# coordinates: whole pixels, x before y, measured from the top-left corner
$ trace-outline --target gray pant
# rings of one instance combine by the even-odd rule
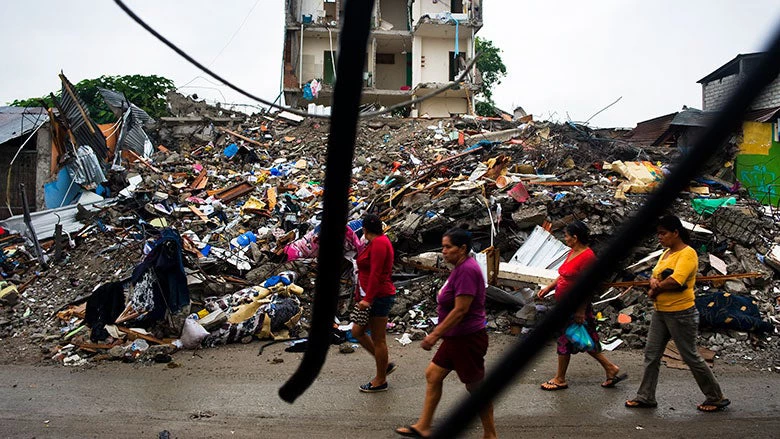
[[[713,402],[720,401],[723,397],[722,391],[712,372],[701,356],[697,353],[696,341],[699,319],[699,315],[695,306],[686,310],[673,312],[665,312],[655,311],[652,317],[644,353],[644,375],[639,389],[637,393],[636,400],[652,404],[656,403],[656,388],[659,374],[660,362],[669,339],[673,339],[683,360],[689,367],[699,387],[706,397],[706,402]]]

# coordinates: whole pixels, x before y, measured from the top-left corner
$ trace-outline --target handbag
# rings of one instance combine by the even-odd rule
[[[355,324],[362,326],[367,326],[369,318],[370,311],[370,307],[362,310],[356,302],[350,314],[350,320]]]
[[[585,351],[590,351],[594,349],[595,345],[584,324],[573,323],[564,331],[567,338],[577,349]]]

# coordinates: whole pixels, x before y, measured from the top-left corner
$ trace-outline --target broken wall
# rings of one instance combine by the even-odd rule
[[[437,82],[442,83],[449,82],[450,64],[450,52],[455,52],[455,39],[433,38],[428,37],[422,38],[416,36],[415,41],[420,38],[420,40],[414,50],[419,51],[425,62],[421,61],[419,77],[413,77],[413,84],[433,82]],[[459,52],[466,53],[468,46],[468,38],[461,37],[459,40]]]
[[[424,101],[419,104],[419,109],[418,114],[421,116],[426,114],[431,117],[448,117],[452,114],[464,114],[468,112],[467,102],[465,98],[445,98],[435,97]]]
[[[384,53],[380,44],[378,44],[377,51],[377,58],[375,66],[375,88],[380,89],[398,90],[403,86],[407,84],[407,54],[395,53]],[[392,63],[387,62],[392,61]]]
[[[412,5],[412,18],[414,26],[423,15],[431,15],[441,13],[450,12],[451,8],[450,4],[441,1],[425,0],[417,0]],[[452,0],[456,2],[460,0]]]
[[[743,122],[743,135],[739,147],[736,163],[737,178],[743,186],[747,188],[752,197],[763,204],[777,206],[780,202],[780,140],[778,136],[778,125],[770,123]]]
[[[303,59],[301,79],[304,84],[314,79],[322,79],[324,76],[325,56],[325,52],[330,51],[331,47],[328,37],[314,36],[305,35],[303,43]],[[333,47],[334,51],[338,45],[337,35],[334,35]]]
[[[393,30],[408,30],[408,15],[407,0],[379,0],[379,13],[382,21],[393,25]]]

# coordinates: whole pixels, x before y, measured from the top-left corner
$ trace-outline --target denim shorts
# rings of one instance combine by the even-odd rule
[[[395,302],[395,295],[375,298],[372,304],[370,311],[370,317],[388,317],[389,313]]]

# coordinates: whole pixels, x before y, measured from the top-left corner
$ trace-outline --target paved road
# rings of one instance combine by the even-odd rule
[[[161,430],[171,431],[171,437],[358,438],[393,438],[392,428],[415,420],[422,403],[424,384],[422,373],[432,354],[421,350],[417,342],[404,348],[392,341],[391,354],[401,367],[392,377],[388,393],[360,394],[356,388],[370,377],[371,358],[362,351],[345,356],[333,348],[323,371],[311,389],[292,406],[278,399],[277,389],[297,365],[302,355],[283,352],[284,345],[269,346],[261,357],[255,356],[259,344],[228,346],[199,352],[197,357],[188,352],[176,353],[175,360],[181,367],[171,369],[162,364],[148,366],[108,363],[87,369],[46,366],[4,366],[0,371],[0,436],[25,438],[66,437],[102,437],[155,438]],[[552,344],[545,352],[496,404],[496,420],[500,437],[681,437],[777,437],[780,430],[780,375],[716,363],[715,371],[733,405],[724,413],[708,414],[696,412],[695,405],[703,400],[689,372],[662,368],[657,411],[628,411],[621,404],[634,393],[641,370],[641,353],[617,351],[610,356],[632,376],[616,389],[601,389],[602,372],[594,361],[581,355],[572,360],[569,390],[547,393],[538,389],[539,383],[550,378],[556,362]],[[466,393],[454,375],[446,380],[439,418]],[[493,335],[490,355],[493,359],[515,339]],[[477,423],[463,437],[481,437]]]

